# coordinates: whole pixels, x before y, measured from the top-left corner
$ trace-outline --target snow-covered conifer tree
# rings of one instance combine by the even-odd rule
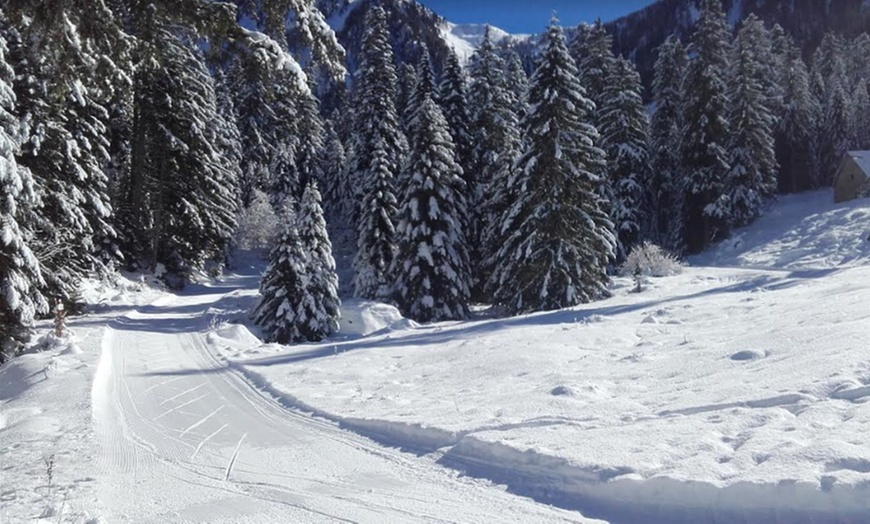
[[[813,152],[814,133],[821,110],[819,102],[810,89],[809,74],[799,48],[790,41],[784,58],[779,80],[782,96],[782,111],[775,130],[775,143],[777,163],[780,167],[778,186],[780,192],[795,192],[809,189],[814,186],[813,175]]]
[[[397,230],[398,250],[393,262],[393,272],[396,276],[395,299],[404,315],[418,321],[434,321],[460,319],[467,317],[470,294],[470,273],[467,250],[468,246],[462,228],[466,202],[462,193],[461,167],[455,162],[454,145],[446,122],[438,106],[425,94],[412,123],[412,147],[404,178],[406,182],[402,197]]]
[[[612,50],[612,38],[599,18],[593,25],[582,24],[578,27],[570,48],[572,56],[577,64],[579,78],[588,98],[594,103],[596,109],[592,114],[592,123],[597,127],[599,123],[598,116],[606,97],[605,92],[615,57]]]
[[[607,78],[603,101],[599,113],[599,129],[607,156],[607,172],[611,198],[610,215],[616,229],[617,237],[616,263],[620,264],[635,245],[639,244],[649,232],[650,218],[652,214],[648,135],[649,121],[642,97],[642,87],[639,75],[631,62],[619,56],[613,63]]]
[[[437,101],[448,124],[449,131],[454,143],[457,163],[461,166],[464,172],[471,168],[472,144],[467,89],[465,78],[457,56],[451,52],[448,56],[446,65],[438,91],[439,95]]]
[[[516,52],[511,50],[507,54],[505,61],[505,71],[506,85],[512,98],[517,116],[520,119],[524,117],[527,110],[527,104],[526,99],[528,87],[528,77],[523,67],[522,61],[520,57]]]
[[[729,29],[719,0],[703,0],[700,15],[689,52],[695,56],[688,65],[686,77],[683,83],[683,111],[682,153],[685,182],[684,232],[686,249],[692,253],[700,252],[712,242],[728,236],[730,222],[724,184],[729,167],[728,143],[730,132],[727,118],[728,100],[728,87],[727,82]]]
[[[118,70],[112,56],[123,36],[112,14],[101,0],[90,2],[52,2],[16,2],[4,7],[11,23],[18,29],[21,39],[21,53],[27,63],[25,69],[19,71],[20,81],[29,84],[17,90],[19,111],[30,123],[30,136],[22,143],[18,162],[30,169],[42,200],[28,218],[35,233],[29,244],[43,267],[44,294],[63,299],[68,304],[77,298],[79,281],[92,271],[101,269],[105,261],[119,257],[110,218],[112,213],[107,176],[104,169],[109,164],[108,122],[109,78]]]
[[[730,140],[729,144],[730,166],[725,184],[725,193],[729,208],[728,217],[733,227],[746,226],[760,216],[764,202],[775,194],[777,167],[774,146],[773,128],[774,120],[768,106],[769,102],[766,78],[771,74],[762,57],[765,36],[762,22],[751,14],[744,22],[734,43],[729,76],[730,91],[728,120],[730,125]]]
[[[260,285],[260,298],[252,312],[252,319],[261,328],[265,341],[283,344],[302,342],[307,339],[303,331],[306,319],[300,318],[299,313],[301,303],[306,300],[309,261],[298,233],[296,215],[293,210],[294,203],[288,199],[284,204],[281,217],[282,230],[270,252],[269,264],[262,277]]]
[[[605,176],[604,152],[594,145],[598,138],[597,129],[583,119],[594,106],[585,96],[577,76],[577,69],[568,51],[561,30],[553,19],[548,29],[544,50],[530,82],[529,97],[530,110],[523,122],[527,145],[518,163],[513,185],[518,188],[517,199],[501,220],[507,238],[497,256],[495,301],[513,313],[558,309],[593,300],[606,294],[607,269],[615,250],[615,235],[600,195],[600,188]]]
[[[470,71],[469,101],[473,143],[471,168],[464,173],[469,214],[469,224],[466,233],[471,250],[470,255],[475,280],[474,289],[475,300],[490,300],[491,290],[486,289],[495,261],[495,257],[503,243],[506,233],[503,229],[501,220],[515,198],[510,183],[513,166],[520,153],[520,134],[517,118],[504,76],[504,64],[496,52],[487,26],[483,41],[472,59]]]
[[[680,145],[680,135],[682,128],[681,101],[681,86],[687,62],[685,50],[678,38],[672,35],[658,49],[658,56],[655,64],[652,91],[655,110],[651,118],[650,131],[651,166],[656,228],[658,232],[659,244],[674,252],[681,252],[683,248],[683,218],[684,188],[681,168]]]
[[[305,281],[305,292],[298,308],[299,331],[308,341],[319,341],[338,331],[339,327],[340,309],[341,302],[338,296],[338,277],[321,205],[321,197],[315,182],[311,181],[306,187],[300,203],[297,221],[297,227],[303,251],[307,256],[307,268]]]
[[[400,118],[401,128],[405,134],[409,134],[410,107],[413,94],[416,88],[417,80],[416,70],[413,64],[404,63],[399,66],[397,73],[398,83],[396,97],[396,111]]]
[[[125,208],[130,209],[138,248],[137,258],[150,268],[162,263],[172,271],[184,273],[210,259],[221,256],[234,229],[238,203],[236,171],[223,156],[220,121],[213,81],[199,53],[169,25],[156,18],[142,35],[152,56],[139,68],[135,81],[137,118],[135,122],[131,182],[125,197]]]
[[[373,299],[388,297],[392,291],[388,273],[395,250],[394,225],[396,206],[394,179],[403,162],[407,144],[400,128],[394,105],[396,78],[388,36],[385,11],[378,6],[368,12],[360,66],[357,75],[358,100],[354,142],[351,153],[350,181],[361,188],[362,199],[358,206],[358,251],[354,264],[355,272],[354,287],[356,296]]]
[[[18,220],[18,206],[23,205],[35,205],[34,184],[29,171],[18,164],[15,156],[18,152],[18,140],[21,129],[20,122],[14,114],[15,97],[12,87],[14,73],[6,61],[6,41],[0,33],[0,364],[15,353],[17,344],[25,340],[30,323],[36,314],[46,312],[47,306],[36,289],[42,284],[39,263],[27,244],[25,234]]]

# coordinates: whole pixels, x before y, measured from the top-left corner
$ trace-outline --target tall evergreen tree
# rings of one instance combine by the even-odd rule
[[[397,113],[400,117],[401,128],[405,134],[410,134],[409,128],[412,98],[416,89],[417,79],[416,67],[412,64],[404,63],[400,65],[397,73],[398,81],[395,106]]]
[[[512,98],[517,116],[520,119],[524,117],[528,109],[526,100],[528,88],[528,77],[523,66],[520,56],[515,51],[509,50],[505,62],[505,71],[506,85]]]
[[[385,11],[379,7],[374,7],[368,13],[357,86],[359,103],[355,126],[355,139],[351,155],[351,182],[361,188],[362,200],[359,204],[358,236],[358,250],[354,265],[355,269],[354,287],[356,296],[371,299],[388,297],[391,292],[388,274],[395,250],[394,221],[396,210],[394,179],[402,164],[408,146],[400,128],[394,105],[396,77],[388,36]]]
[[[809,189],[814,186],[813,167],[814,132],[821,113],[819,102],[811,91],[808,71],[799,49],[792,43],[787,48],[783,68],[780,75],[780,81],[782,96],[782,111],[775,130],[775,139],[776,157],[780,170],[778,178],[778,189],[782,192],[796,192]]]
[[[172,271],[183,274],[222,254],[234,228],[237,208],[236,171],[225,159],[221,149],[227,138],[220,133],[227,128],[214,124],[221,121],[213,82],[201,57],[188,41],[156,17],[141,35],[146,43],[148,56],[139,69],[135,80],[136,104],[131,182],[125,196],[124,208],[131,210],[131,222],[137,234],[138,257],[150,269],[161,263]]]
[[[29,171],[17,163],[18,141],[21,130],[20,122],[14,114],[15,96],[12,87],[14,72],[6,61],[6,41],[0,32],[0,364],[15,354],[18,344],[26,340],[31,322],[36,314],[46,312],[48,306],[36,290],[42,283],[39,264],[27,244],[26,233],[19,223],[19,205],[33,206],[36,202],[33,180]]]
[[[546,45],[530,83],[529,100],[531,109],[523,122],[527,145],[518,163],[514,186],[519,187],[518,198],[502,221],[508,236],[498,255],[495,301],[514,313],[565,308],[606,295],[607,268],[614,254],[615,236],[600,196],[600,188],[604,175],[604,152],[593,144],[599,138],[595,127],[583,120],[583,115],[592,110],[592,103],[584,96],[575,65],[568,51],[561,30],[553,19],[547,32]]]
[[[107,84],[106,77],[117,69],[111,57],[123,36],[112,14],[101,0],[68,2],[54,1],[43,2],[10,2],[7,7],[11,23],[20,30],[21,44],[20,50],[27,66],[19,72],[20,80],[17,90],[19,108],[30,123],[30,136],[22,145],[18,161],[32,172],[42,199],[29,218],[33,221],[35,234],[30,244],[44,268],[45,294],[63,299],[67,303],[76,299],[79,281],[91,271],[102,267],[103,261],[116,257],[115,232],[110,219],[112,209],[109,198],[108,178],[104,170],[109,161],[107,125],[109,121]]]
[[[341,303],[338,294],[338,277],[321,205],[321,197],[315,182],[313,181],[306,185],[300,204],[297,225],[303,252],[307,254],[307,262],[306,277],[303,281],[305,286],[305,292],[299,305],[298,319],[300,323],[299,331],[308,341],[319,341],[339,330],[340,307]]]
[[[503,62],[496,53],[488,26],[483,41],[473,57],[470,67],[469,101],[473,134],[473,143],[471,168],[464,173],[469,214],[469,224],[466,234],[472,247],[470,255],[475,278],[474,295],[476,300],[489,300],[492,290],[487,288],[496,260],[496,256],[504,241],[506,233],[501,220],[515,198],[510,182],[514,164],[519,156],[521,143],[517,117],[506,85]]]
[[[751,14],[744,22],[734,43],[729,82],[731,86],[729,114],[730,134],[730,169],[727,176],[725,192],[728,208],[728,215],[733,227],[739,227],[747,225],[760,216],[765,200],[772,197],[776,189],[776,163],[773,132],[774,119],[768,106],[769,100],[766,80],[771,73],[764,61],[765,31],[761,21]]]
[[[834,74],[828,80],[823,119],[821,158],[821,174],[820,183],[827,188],[833,184],[836,172],[852,140],[852,130],[851,126],[853,119],[852,113],[853,107],[847,88],[844,84],[845,79],[843,75]]]
[[[615,59],[612,49],[612,38],[599,18],[593,25],[582,24],[578,27],[570,48],[572,56],[577,64],[578,76],[587,96],[595,105],[596,110],[592,115],[592,123],[597,127],[599,123],[598,118],[599,109],[603,106],[606,96],[607,81],[611,73]]]
[[[607,157],[608,175],[612,198],[610,215],[616,229],[617,237],[616,262],[621,263],[633,247],[649,234],[650,218],[652,211],[650,192],[649,121],[642,97],[642,87],[640,77],[632,63],[620,56],[614,62],[606,82],[603,104],[599,111],[600,132]]]
[[[686,51],[677,37],[671,35],[658,49],[658,56],[655,65],[652,92],[655,111],[651,117],[650,130],[650,138],[652,179],[655,214],[655,223],[660,244],[672,251],[679,252],[683,251],[683,220],[684,182],[681,168],[680,143],[680,135],[683,126],[681,108],[681,86],[687,63]]]
[[[461,319],[467,317],[470,294],[470,271],[467,251],[468,245],[462,229],[465,201],[462,192],[461,168],[455,161],[454,146],[446,121],[437,105],[426,94],[412,124],[412,147],[405,177],[407,181],[399,214],[400,219],[397,230],[398,250],[394,263],[393,271],[396,276],[395,299],[404,315],[420,322]]]
[[[438,91],[439,95],[437,100],[447,122],[449,131],[454,143],[456,160],[464,171],[471,169],[472,149],[472,143],[467,88],[463,71],[455,53],[449,53],[448,59]]]
[[[689,64],[683,86],[683,117],[682,152],[685,183],[684,231],[686,249],[693,254],[699,252],[715,241],[725,237],[730,230],[724,182],[729,168],[728,145],[730,131],[727,116],[728,103],[727,88],[728,56],[727,52],[729,35],[727,22],[719,0],[703,0],[700,15],[689,51],[695,56]]]

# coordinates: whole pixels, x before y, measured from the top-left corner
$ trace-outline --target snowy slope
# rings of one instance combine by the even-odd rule
[[[573,309],[509,319],[442,324],[389,330],[369,337],[287,349],[271,346],[257,347],[259,354],[215,340],[231,365],[290,405],[301,406],[391,444],[435,454],[443,464],[508,485],[513,491],[614,522],[861,522],[870,514],[870,360],[867,356],[870,291],[870,200],[834,205],[829,191],[783,198],[756,226],[737,232],[734,240],[694,259],[682,275],[653,280],[642,294],[629,293],[630,282],[618,282],[612,299]]]
[[[440,26],[442,37],[448,45],[456,54],[461,64],[466,65],[483,40],[487,26],[486,24],[457,24],[450,22],[445,22]],[[510,42],[520,42],[528,39],[529,35],[520,34],[514,35],[494,26],[490,26],[490,37],[493,43],[498,44],[506,40]]]
[[[870,359],[867,355],[870,317],[870,199],[833,205],[830,191],[785,197],[758,222],[709,252],[693,258],[682,275],[648,281],[644,293],[630,293],[631,282],[618,280],[609,300],[567,310],[513,318],[421,325],[403,319],[389,306],[357,301],[345,303],[344,334],[327,343],[288,347],[261,344],[246,324],[246,313],[256,295],[257,263],[222,280],[174,295],[123,279],[116,288],[94,288],[85,293],[95,312],[72,321],[73,338],[49,342],[50,350],[15,359],[0,370],[0,522],[314,522],[347,519],[357,522],[585,522],[587,516],[617,523],[778,522],[866,522],[870,513]],[[51,483],[45,461],[54,456]]]

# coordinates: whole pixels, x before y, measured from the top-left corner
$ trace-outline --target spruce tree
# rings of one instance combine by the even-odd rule
[[[655,65],[652,86],[652,93],[655,110],[651,117],[650,130],[650,137],[652,180],[656,227],[660,244],[672,252],[683,252],[683,221],[684,181],[681,167],[680,146],[680,134],[683,126],[681,108],[681,86],[687,63],[686,51],[677,37],[671,35],[658,49],[658,55]]]
[[[463,168],[463,173],[471,168],[472,150],[472,143],[467,88],[463,71],[456,55],[451,52],[448,56],[446,65],[438,91],[439,95],[437,100],[447,122],[449,131],[454,143],[457,163]]]
[[[413,64],[407,63],[402,63],[397,72],[398,81],[396,97],[396,111],[400,118],[401,129],[405,134],[409,134],[410,115],[411,111],[410,107],[414,91],[416,90],[417,78],[416,68]]]
[[[694,57],[689,64],[683,86],[683,108],[682,155],[685,180],[684,234],[686,248],[691,253],[697,253],[729,233],[729,218],[724,183],[729,167],[728,143],[730,132],[727,116],[728,102],[727,87],[728,57],[727,52],[729,35],[727,22],[719,0],[703,0],[700,15],[689,51]]]
[[[511,313],[518,313],[565,308],[606,295],[607,269],[614,254],[615,236],[600,196],[600,189],[604,176],[604,152],[593,144],[599,139],[596,129],[582,118],[593,108],[577,78],[577,69],[568,51],[561,30],[553,19],[548,29],[543,52],[530,82],[529,101],[531,109],[522,124],[527,143],[518,164],[513,185],[518,188],[517,199],[501,221],[508,236],[497,257],[495,301]]]
[[[512,99],[518,119],[523,119],[528,108],[526,99],[528,87],[528,77],[523,66],[521,58],[515,51],[511,50],[507,54],[505,61],[505,72],[506,84]]]
[[[306,298],[309,261],[298,232],[292,201],[288,200],[284,204],[281,216],[282,231],[269,255],[269,263],[262,277],[260,285],[260,298],[252,312],[252,319],[262,330],[264,340],[281,344],[298,343],[306,340],[306,319],[299,316],[300,306]]]
[[[648,131],[649,121],[642,97],[642,87],[640,77],[631,62],[619,56],[614,62],[607,77],[604,98],[599,113],[599,130],[607,157],[607,172],[612,196],[610,215],[616,229],[617,237],[616,264],[623,262],[631,249],[640,243],[649,232],[651,210]]]
[[[780,170],[778,178],[778,188],[780,192],[797,192],[809,189],[814,186],[813,171],[813,154],[814,133],[821,110],[819,102],[811,91],[808,71],[799,49],[792,42],[787,49],[780,77],[782,97],[782,111],[775,130],[775,139],[776,157]]]
[[[580,24],[577,29],[571,45],[571,54],[577,64],[579,78],[588,98],[594,103],[596,110],[592,114],[592,123],[597,127],[599,123],[598,114],[605,101],[607,84],[615,59],[612,49],[612,39],[599,18],[593,25]]]
[[[454,146],[446,121],[437,105],[426,94],[418,109],[412,125],[412,147],[406,173],[403,177],[407,180],[399,214],[400,220],[397,228],[398,250],[394,260],[393,272],[396,276],[395,286],[395,300],[405,316],[422,322],[461,319],[467,317],[470,294],[470,273],[467,250],[468,246],[462,227],[466,204],[462,192],[461,168],[455,161]]]
[[[407,144],[400,128],[394,105],[396,76],[387,29],[385,11],[378,6],[368,12],[360,66],[357,75],[357,110],[354,142],[351,154],[350,183],[360,187],[361,195],[358,213],[358,250],[354,265],[355,272],[354,287],[356,296],[370,299],[387,298],[391,293],[391,284],[388,273],[395,250],[394,225],[396,206],[394,179],[404,160]]]
[[[471,249],[470,254],[474,277],[474,299],[480,301],[489,301],[493,290],[489,284],[496,260],[496,256],[506,236],[501,220],[516,198],[510,183],[514,164],[519,156],[521,140],[517,118],[504,76],[504,63],[496,53],[487,27],[481,46],[472,58],[470,73],[469,102],[473,134],[473,143],[471,168],[464,173],[469,214],[469,223],[466,233]]]
[[[68,303],[77,301],[79,281],[95,270],[102,270],[104,262],[117,258],[116,233],[111,224],[112,207],[110,202],[108,178],[104,170],[109,161],[108,125],[110,117],[107,108],[110,95],[107,77],[117,70],[112,53],[123,37],[114,18],[103,2],[62,2],[53,0],[45,2],[14,2],[7,5],[10,22],[20,30],[19,58],[23,60],[16,89],[20,113],[30,122],[30,136],[22,143],[18,161],[32,172],[41,199],[28,218],[33,224],[34,235],[29,244],[42,264],[45,283],[41,292]]]
[[[142,34],[151,56],[138,71],[134,82],[137,119],[134,125],[131,182],[124,199],[137,235],[138,257],[146,267],[155,268],[159,263],[180,276],[202,266],[205,261],[221,257],[234,227],[238,205],[236,170],[222,155],[222,146],[228,138],[222,135],[221,117],[218,113],[214,84],[200,55],[186,39],[156,17]]]
[[[730,126],[730,167],[725,185],[725,197],[728,203],[728,217],[733,227],[741,227],[749,224],[761,215],[763,203],[774,195],[776,188],[776,176],[777,168],[774,147],[773,127],[774,119],[768,106],[769,102],[766,79],[770,73],[763,59],[764,47],[764,28],[761,21],[752,14],[744,22],[734,43],[729,82],[731,87],[728,119]]]
[[[314,181],[306,185],[300,204],[297,226],[303,252],[307,254],[307,266],[305,283],[305,292],[299,305],[297,317],[300,323],[299,330],[302,336],[308,341],[319,341],[338,331],[341,303],[338,294],[338,277],[321,205],[321,196]]]
[[[43,284],[39,264],[27,244],[27,233],[19,222],[19,206],[33,206],[36,202],[33,180],[29,171],[17,163],[18,143],[21,125],[14,113],[15,97],[12,87],[14,72],[6,61],[6,41],[0,32],[0,364],[15,354],[19,343],[27,340],[30,324],[36,314],[46,312],[48,306],[36,289]]]
[[[835,176],[844,155],[848,149],[852,139],[851,126],[853,119],[852,114],[853,108],[847,88],[844,84],[845,79],[843,75],[834,74],[828,79],[823,119],[821,158],[821,177],[820,182],[823,187],[830,187],[834,182]]]

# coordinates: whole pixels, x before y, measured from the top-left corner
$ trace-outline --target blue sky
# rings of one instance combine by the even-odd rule
[[[541,32],[548,22],[554,10],[563,25],[575,25],[582,21],[593,21],[599,17],[607,21],[629,13],[652,3],[655,0],[417,0],[452,22],[459,23],[489,23],[510,32],[517,33]]]

